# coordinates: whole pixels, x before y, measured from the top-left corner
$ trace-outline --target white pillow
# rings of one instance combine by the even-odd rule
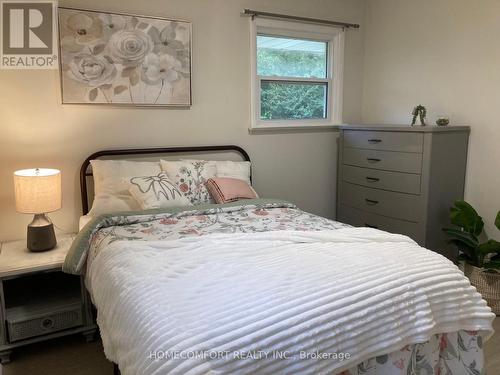
[[[97,216],[103,214],[123,212],[130,211],[137,211],[141,209],[137,201],[133,198],[131,194],[127,192],[127,194],[118,194],[120,195],[102,193],[98,195],[95,195],[91,210],[88,215],[91,216]]]
[[[207,161],[207,163],[214,164],[216,168],[216,177],[233,178],[243,180],[251,185],[250,179],[251,167],[251,163],[247,161],[236,162],[234,161]],[[197,160],[185,159],[181,159],[181,161],[193,162]]]
[[[159,162],[141,162],[122,160],[92,160],[91,162],[94,179],[94,201],[89,215],[95,216],[106,213],[129,211],[139,210],[141,208],[129,192],[130,178],[137,176],[151,176],[161,174],[161,168]]]
[[[196,160],[188,161],[184,160],[180,161],[172,161],[160,160],[161,167],[171,181],[174,182],[179,189],[186,197],[193,204],[213,203],[215,202],[209,193],[205,185],[207,180],[216,176],[216,169],[215,164],[201,160]]]
[[[150,209],[176,207],[187,206],[191,205],[190,201],[180,192],[175,184],[168,179],[166,174],[162,173],[152,176],[132,177],[129,182],[130,186],[129,191],[136,200],[142,209]]]
[[[228,161],[216,161],[217,177],[231,178],[243,180],[251,185],[250,179],[251,163],[247,161],[240,162]]]

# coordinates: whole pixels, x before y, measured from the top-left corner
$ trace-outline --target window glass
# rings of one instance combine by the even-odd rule
[[[327,78],[327,69],[328,43],[324,42],[273,36],[257,35],[257,74],[261,76],[297,77],[302,78]]]
[[[308,119],[325,119],[327,116],[327,94],[328,83],[324,83],[268,81],[264,80],[261,83],[261,120],[283,120],[287,119],[291,120]]]

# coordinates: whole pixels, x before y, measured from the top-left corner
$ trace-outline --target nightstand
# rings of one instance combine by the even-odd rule
[[[0,359],[2,363],[9,362],[12,350],[17,347],[58,337],[80,333],[89,341],[93,340],[97,327],[94,322],[89,297],[84,285],[83,277],[66,274],[62,272],[62,265],[75,235],[58,235],[58,246],[52,250],[37,253],[29,251],[26,247],[26,240],[2,243],[0,251]]]

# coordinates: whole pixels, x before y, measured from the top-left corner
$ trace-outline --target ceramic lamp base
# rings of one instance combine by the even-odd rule
[[[54,248],[57,244],[53,225],[49,218],[44,214],[36,214],[32,222],[28,225],[27,234],[27,246],[29,250],[33,252],[37,252],[46,251]]]

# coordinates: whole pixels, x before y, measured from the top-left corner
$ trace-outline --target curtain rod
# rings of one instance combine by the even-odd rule
[[[338,26],[346,28],[358,28],[361,26],[358,24],[346,23],[327,20],[288,15],[273,13],[257,11],[248,9],[244,9],[242,15],[245,16],[256,17],[260,16],[270,18],[286,19],[300,21],[310,23],[330,25],[334,26]]]

